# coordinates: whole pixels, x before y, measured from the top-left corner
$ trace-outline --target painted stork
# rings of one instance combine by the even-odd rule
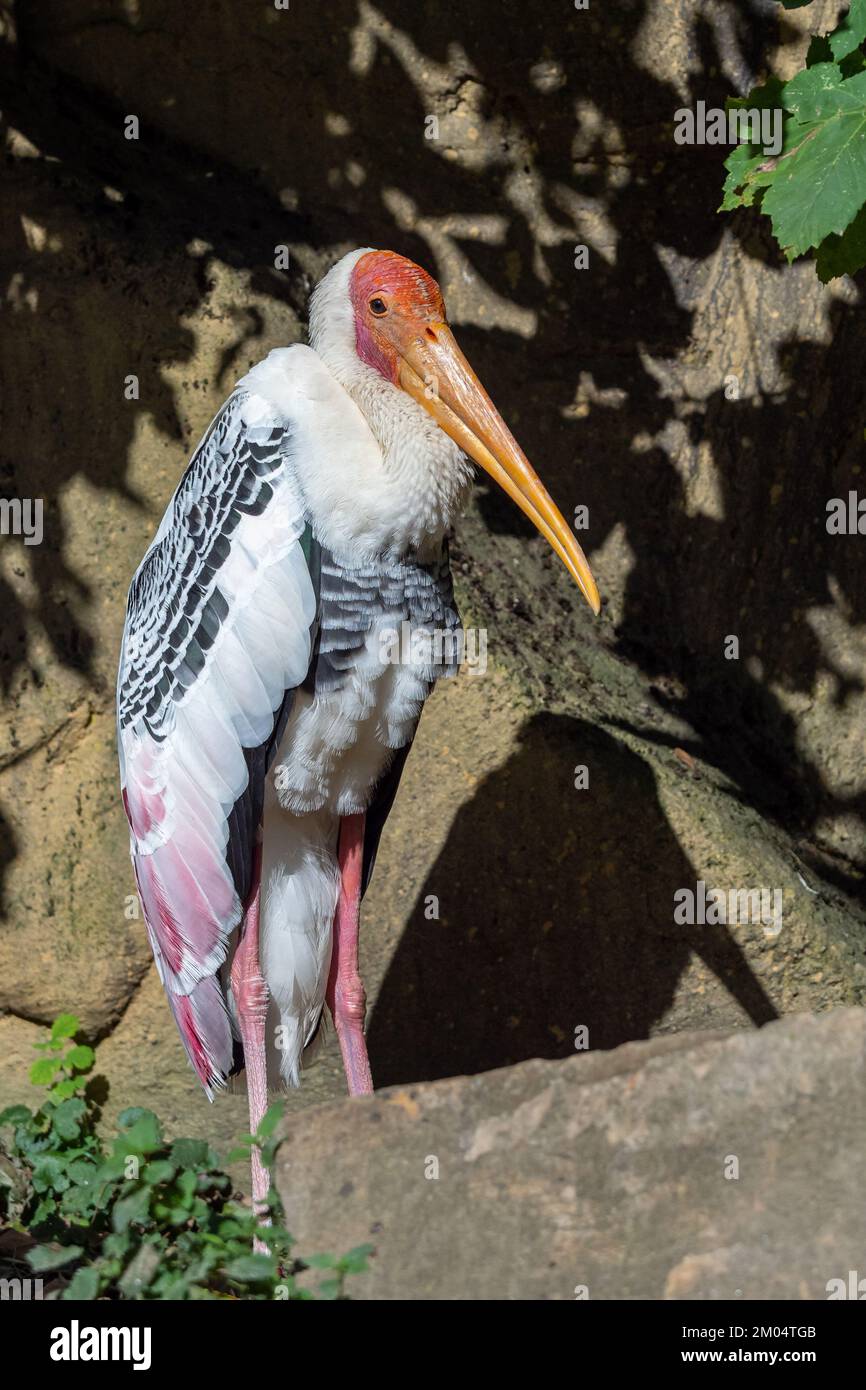
[[[422,268],[392,252],[363,249],[344,256],[319,283],[310,301],[310,344],[274,350],[238,383],[195,451],[130,587],[119,670],[118,722],[122,788],[137,883],[153,955],[190,1062],[209,1097],[245,1067],[253,1134],[265,1110],[269,1083],[298,1085],[303,1052],[314,1040],[326,1000],[333,1017],[351,1095],[373,1090],[364,1037],[365,996],[358,963],[359,906],[420,714],[437,676],[454,674],[456,647],[436,638],[457,629],[446,537],[468,494],[473,460],[488,472],[546,537],[597,614],[599,594],[580,546],[464,357],[448,325],[439,286]],[[254,1150],[253,1201],[262,1203],[269,1180]],[[408,660],[394,661],[391,637],[408,622]]]

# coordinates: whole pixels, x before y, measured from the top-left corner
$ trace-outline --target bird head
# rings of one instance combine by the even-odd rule
[[[436,281],[417,264],[391,251],[369,250],[352,256],[348,284],[356,358],[395,388],[409,395],[465,454],[486,471],[526,515],[556,552],[596,615],[601,607],[598,590],[582,549],[458,345],[448,323],[442,294]]]

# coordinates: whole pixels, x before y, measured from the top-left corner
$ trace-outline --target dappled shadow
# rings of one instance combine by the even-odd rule
[[[248,271],[250,289],[284,307],[287,335],[294,332],[313,280],[329,258],[355,244],[386,245],[422,261],[440,276],[463,344],[565,512],[589,505],[591,549],[622,533],[632,561],[616,632],[622,648],[658,684],[659,698],[691,722],[700,748],[753,803],[805,834],[830,812],[862,817],[863,785],[829,778],[827,758],[806,750],[790,695],[808,699],[824,681],[837,681],[841,703],[861,694],[860,677],[835,665],[807,612],[839,605],[846,633],[866,620],[866,551],[856,538],[831,540],[822,526],[825,500],[854,486],[860,427],[854,410],[866,327],[850,299],[825,312],[797,270],[787,271],[754,217],[719,218],[720,150],[673,144],[674,110],[699,99],[716,106],[760,71],[779,37],[770,0],[672,6],[684,23],[666,25],[650,0],[609,0],[584,12],[515,0],[469,6],[401,0],[333,0],[324,7],[167,7],[158,0],[70,0],[61,13],[50,0],[18,0],[19,56],[2,103],[6,119],[57,163],[26,161],[3,203],[4,325],[3,490],[46,497],[47,544],[31,559],[36,600],[30,608],[7,586],[2,678],[7,685],[27,659],[25,633],[35,620],[47,631],[58,662],[91,673],[94,635],[69,609],[88,597],[64,559],[63,491],[73,476],[135,496],[126,471],[137,419],[153,417],[168,441],[178,439],[180,413],[162,366],[192,360],[196,346],[187,321],[208,299],[212,259]],[[510,622],[507,639],[532,667],[566,620],[540,587],[546,572],[537,561],[528,623]],[[256,354],[262,321],[240,301],[221,363],[225,390]],[[519,515],[495,490],[480,486],[478,503],[485,525],[504,536],[528,534]],[[491,612],[502,595],[496,562],[472,569],[468,581]],[[141,374],[140,402],[124,402],[118,388],[127,371]],[[273,270],[274,247],[288,241],[294,250],[288,273]],[[728,400],[722,378],[726,365],[741,378],[741,397]],[[123,115],[140,114],[140,141],[122,139]],[[139,339],[165,342],[163,359],[136,355]],[[741,661],[723,660],[724,637],[739,634]],[[22,213],[43,229],[36,247],[19,224]],[[575,270],[575,244],[590,247],[590,269]],[[696,475],[708,478],[709,500],[692,495]],[[63,209],[70,200],[82,225],[71,233]],[[438,139],[424,139],[429,116],[439,119]]]
[[[777,1014],[728,928],[673,925],[674,892],[694,886],[697,876],[667,822],[650,768],[641,758],[596,726],[563,716],[538,715],[523,726],[517,751],[503,767],[488,775],[456,814],[447,842],[420,891],[377,998],[368,1029],[368,1045],[376,1087],[486,1070],[535,1057],[573,1056],[576,1027],[587,1027],[589,1047],[606,1049],[647,1036],[669,1010],[681,976],[693,951],[713,970],[754,1025],[763,1025]],[[574,789],[574,768],[582,763],[591,770],[588,790]]]
[[[116,491],[146,509],[126,480],[126,463],[140,411],[145,408],[170,439],[181,433],[172,393],[160,374],[160,361],[142,353],[140,343],[163,339],[174,361],[192,354],[194,338],[178,324],[179,301],[168,302],[153,289],[161,258],[131,246],[108,208],[78,209],[78,216],[57,207],[57,169],[37,163],[34,168],[7,170],[4,197],[0,203],[0,244],[9,270],[4,287],[6,303],[0,347],[3,387],[0,399],[0,489],[3,495],[43,500],[43,542],[22,548],[38,602],[27,607],[7,582],[2,581],[3,635],[0,644],[0,684],[7,692],[19,667],[28,663],[27,634],[36,620],[47,637],[56,662],[96,679],[91,665],[96,636],[77,615],[92,597],[89,587],[70,567],[67,557],[68,524],[65,499],[71,481],[83,476],[95,489]],[[139,403],[124,398],[126,374],[138,376]],[[111,251],[122,262],[123,274],[105,272]],[[187,299],[198,296],[191,262]]]
[[[861,348],[861,323],[848,307],[836,302],[828,313],[828,346],[785,338],[777,348],[790,384],[788,390],[754,399],[728,400],[720,386],[688,422],[690,448],[712,447],[719,493],[719,516],[693,515],[680,525],[683,554],[672,571],[648,559],[630,573],[619,635],[623,646],[652,677],[675,669],[680,685],[675,700],[658,688],[658,700],[686,717],[703,734],[703,753],[731,777],[746,799],[796,830],[828,809],[861,813],[863,792],[828,794],[824,770],[802,755],[800,726],[787,698],[812,695],[820,682],[832,681],[830,705],[841,713],[865,690],[866,670],[854,636],[866,620],[862,537],[828,535],[826,502],[856,486],[861,445],[852,432],[834,437],[833,421],[845,420],[852,385],[847,373],[836,369]],[[647,539],[660,542],[671,507],[647,521]],[[724,639],[729,633],[740,639],[740,660],[725,660]],[[670,615],[667,623],[649,628],[648,615],[661,610]],[[834,615],[825,630],[815,616],[821,609]],[[701,584],[682,581],[703,566]]]

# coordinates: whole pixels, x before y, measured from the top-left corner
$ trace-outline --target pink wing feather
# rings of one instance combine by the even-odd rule
[[[118,682],[118,736],[124,806],[130,825],[132,860],[154,957],[189,1058],[209,1097],[232,1070],[235,1043],[220,974],[251,885],[253,853],[261,817],[264,777],[295,689],[304,680],[310,661],[317,602],[303,544],[305,521],[290,465],[291,422],[259,396],[240,389],[228,400],[196,451],[130,588]]]

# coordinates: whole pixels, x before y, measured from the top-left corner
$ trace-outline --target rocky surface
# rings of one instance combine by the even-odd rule
[[[829,1282],[861,1268],[866,1228],[858,1156],[866,1129],[866,1012],[859,1009],[781,1021],[751,1035],[684,1034],[554,1063],[533,1061],[509,1069],[383,1092],[372,1098],[322,1106],[294,1119],[279,1155],[279,1181],[291,1229],[304,1249],[312,1240],[337,1253],[368,1240],[377,1248],[370,1272],[353,1282],[352,1297],[377,1300],[825,1299]]]
[[[590,507],[585,541],[606,600],[600,623],[578,606],[565,576],[507,505],[481,485],[453,549],[465,619],[488,632],[489,673],[436,692],[412,755],[367,900],[363,950],[371,1004],[370,1046],[377,1083],[413,1082],[571,1053],[577,1027],[595,1049],[682,1030],[751,1028],[786,1013],[862,1002],[866,994],[866,922],[863,907],[864,550],[861,537],[828,538],[821,522],[826,499],[858,485],[863,431],[855,409],[865,329],[854,284],[820,287],[809,264],[785,268],[752,220],[719,218],[719,151],[673,145],[673,111],[698,98],[717,104],[767,64],[786,69],[803,53],[804,12],[770,24],[771,3],[623,0],[550,19],[549,7],[505,0],[492,7],[336,0],[327,7],[170,6],[158,0],[7,0],[0,7],[5,192],[0,202],[0,483],[5,494],[44,498],[45,543],[0,542],[2,732],[0,890],[0,1094],[17,1095],[37,1025],[73,1007],[96,1038],[119,1105],[147,1099],[176,1123],[228,1137],[245,1123],[237,1096],[211,1110],[197,1093],[155,982],[134,900],[116,779],[112,694],[126,585],[196,440],[237,377],[272,346],[300,338],[309,285],[336,255],[354,244],[391,245],[439,274],[460,339],[564,511]],[[784,929],[675,927],[672,894],[701,880],[727,889],[764,886],[784,893]],[[330,1042],[296,1106],[340,1095],[339,1063]],[[589,246],[590,269],[574,270],[575,244]],[[722,655],[729,634],[740,636],[740,660]],[[288,272],[273,268],[280,245],[291,250]],[[123,138],[128,115],[139,117],[138,141]],[[576,767],[589,769],[589,789],[574,788]]]

